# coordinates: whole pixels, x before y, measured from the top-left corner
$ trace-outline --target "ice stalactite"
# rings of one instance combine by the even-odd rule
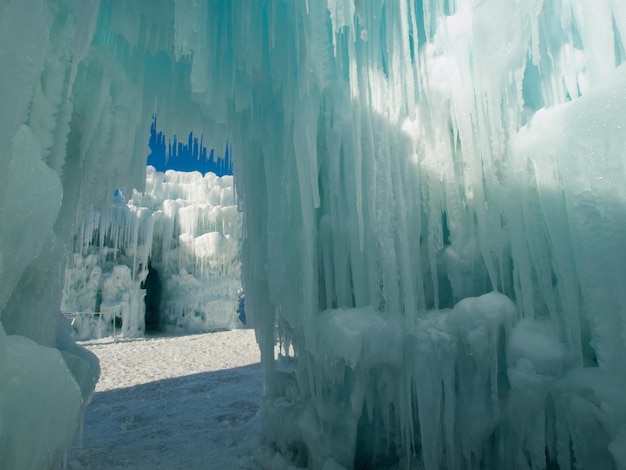
[[[267,24],[266,33],[233,21],[233,31],[270,48],[270,75],[276,95],[265,103],[266,118],[239,113],[234,120],[246,130],[235,166],[246,212],[244,283],[266,362],[265,431],[284,451],[318,469],[331,460],[351,469],[414,464],[432,468],[535,468],[592,465],[594,458],[607,467],[624,465],[620,450],[625,422],[602,409],[626,411],[625,402],[610,390],[621,388],[624,302],[619,285],[624,276],[624,138],[620,128],[623,118],[622,13],[609,1],[591,11],[585,2],[423,2],[423,10],[411,2],[345,2],[322,5],[269,2],[261,17]],[[275,335],[295,357],[275,359],[271,346]],[[281,124],[266,138],[267,120],[275,114]],[[600,430],[592,440],[577,437],[580,428]],[[278,34],[278,23],[295,25]]]

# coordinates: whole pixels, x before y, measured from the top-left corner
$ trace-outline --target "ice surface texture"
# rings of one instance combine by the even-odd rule
[[[5,2],[0,3],[1,92],[0,151],[4,171],[0,171],[2,257],[1,319],[8,334],[25,334],[43,345],[53,342],[46,324],[50,302],[33,299],[60,266],[71,225],[90,203],[101,202],[121,181],[138,183],[151,116],[156,112],[165,133],[181,127],[232,144],[237,190],[244,211],[243,276],[248,316],[255,324],[262,354],[265,433],[279,449],[312,468],[412,466],[419,468],[626,468],[626,378],[625,369],[626,249],[625,121],[626,115],[626,4],[620,0],[484,0],[311,0],[102,2],[41,1]],[[13,172],[49,182],[47,186],[28,184],[42,196],[7,193]],[[6,222],[30,226],[29,213],[38,225],[16,237]],[[287,357],[274,358],[276,337]],[[33,212],[26,212],[14,202],[22,196]],[[41,162],[22,169],[23,158]],[[92,8],[100,9],[94,26]]]

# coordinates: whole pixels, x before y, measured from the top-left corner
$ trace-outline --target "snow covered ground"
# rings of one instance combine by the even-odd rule
[[[108,338],[82,343],[99,357],[102,371],[94,396],[86,411],[83,427],[82,446],[75,443],[69,461],[69,469],[248,469],[269,468],[262,462],[264,453],[269,457],[270,449],[263,450],[259,437],[260,421],[257,415],[261,392],[261,373],[259,365],[259,352],[253,330],[234,330],[224,332],[182,336],[162,336],[133,340],[114,341]]]

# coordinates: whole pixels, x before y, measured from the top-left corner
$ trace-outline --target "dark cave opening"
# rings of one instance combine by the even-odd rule
[[[148,274],[142,286],[146,291],[145,300],[145,332],[157,332],[161,330],[161,321],[160,308],[162,293],[162,287],[159,275],[158,270],[154,268],[149,261],[148,268]]]

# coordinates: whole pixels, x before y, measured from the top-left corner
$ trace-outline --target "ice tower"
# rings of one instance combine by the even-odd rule
[[[0,316],[0,437],[0,467],[50,463],[60,455],[97,374],[93,358],[70,345],[55,308],[60,296],[59,276],[72,227],[90,204],[102,204],[115,187],[140,187],[151,115],[156,112],[162,129],[186,128],[232,144],[237,190],[244,213],[243,275],[248,317],[253,319],[262,353],[264,434],[282,452],[311,468],[626,468],[626,167],[626,4],[620,0],[270,0],[240,1],[4,0],[0,2]],[[36,397],[38,392],[59,411],[38,427],[40,439],[26,438],[13,409],[31,407],[14,397]],[[36,384],[47,379],[37,357],[55,364],[44,371],[59,383],[42,391]],[[29,381],[12,380],[30,363]]]

